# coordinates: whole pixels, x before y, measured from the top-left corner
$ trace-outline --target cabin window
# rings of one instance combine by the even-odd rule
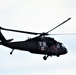
[[[42,42],[39,42],[39,45],[42,46]]]
[[[46,47],[46,42],[43,42],[43,46]]]
[[[48,46],[46,44],[46,42],[39,42],[39,45],[44,47]]]

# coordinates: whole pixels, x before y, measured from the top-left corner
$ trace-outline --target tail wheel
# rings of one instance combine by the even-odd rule
[[[10,53],[11,56],[12,54],[14,50],[14,48]]]

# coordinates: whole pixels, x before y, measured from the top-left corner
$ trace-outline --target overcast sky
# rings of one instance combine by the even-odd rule
[[[14,29],[27,31],[38,32],[46,32],[53,28],[54,27],[64,21],[70,17],[72,18],[72,19],[63,25],[51,32],[50,33],[50,34],[55,33],[76,33],[76,0],[0,0],[0,26],[2,27]],[[58,35],[51,36],[52,35],[48,36],[51,37],[55,38],[58,41],[63,42],[65,46],[66,46],[68,50],[68,54],[60,56],[59,58],[55,56],[51,57],[48,58],[47,61],[44,61],[43,59],[43,55],[40,55],[32,54],[28,52],[24,52],[16,50],[14,51],[12,57],[10,54],[11,49],[3,46],[1,44],[0,49],[0,75],[76,75],[76,38],[75,34],[74,36],[69,35],[67,36],[56,36]],[[3,35],[7,38],[6,39],[14,38],[13,42],[14,41],[22,40],[22,41],[27,39],[29,37],[36,37],[32,35],[20,34],[22,33],[17,33],[2,31]]]

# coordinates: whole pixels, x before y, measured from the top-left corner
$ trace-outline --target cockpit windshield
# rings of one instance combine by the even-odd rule
[[[66,48],[65,47],[63,43],[62,44],[61,43],[62,47]]]
[[[59,48],[64,47],[65,49],[65,47],[63,43],[57,43],[57,48]]]

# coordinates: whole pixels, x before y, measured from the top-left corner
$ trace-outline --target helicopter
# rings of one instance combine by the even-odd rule
[[[46,36],[49,35],[66,35],[64,34],[49,34],[49,32],[50,32],[57,28],[63,24],[71,19],[72,18],[68,18],[68,19],[64,21],[58,25],[47,32],[43,33],[45,32],[41,33],[31,32],[18,30],[3,28],[4,27],[0,27],[0,41],[1,39],[0,45],[2,45],[12,49],[12,51],[10,53],[11,56],[13,52],[16,48],[17,49],[23,51],[27,51],[34,54],[40,54],[44,55],[43,58],[44,60],[48,60],[47,59],[50,55],[51,57],[54,56],[60,57],[58,56],[66,54],[68,53],[67,49],[63,44],[63,43],[57,41],[53,38]],[[20,41],[12,42],[13,39],[11,39],[7,40],[2,33],[1,30],[3,30],[15,32],[24,33],[34,35],[38,35],[38,36],[31,38],[27,39],[24,41]]]

